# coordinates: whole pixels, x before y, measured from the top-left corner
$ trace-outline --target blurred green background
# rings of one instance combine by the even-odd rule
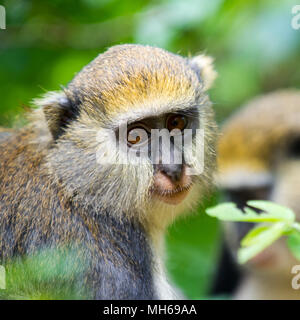
[[[237,108],[253,96],[280,88],[293,87],[300,88],[300,31],[291,28],[292,6],[297,4],[297,0],[159,0],[152,1],[130,0],[72,0],[9,0],[0,2],[6,8],[7,30],[0,30],[0,125],[11,125],[33,98],[49,90],[58,90],[61,85],[66,85],[81,68],[97,55],[114,44],[127,43],[138,43],[155,45],[183,55],[191,55],[201,52],[214,56],[219,77],[210,93],[219,124]],[[217,222],[203,213],[205,207],[215,204],[219,196],[215,195],[205,201],[195,214],[183,219],[170,228],[167,238],[167,265],[172,279],[184,292],[190,298],[205,298],[215,269],[215,263],[218,252],[220,232]]]

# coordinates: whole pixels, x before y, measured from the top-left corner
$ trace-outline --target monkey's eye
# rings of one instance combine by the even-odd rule
[[[127,133],[127,141],[130,146],[135,145],[141,145],[146,142],[148,141],[148,133],[145,128],[144,128],[140,126],[138,127],[129,128],[129,129]]]
[[[186,128],[188,122],[185,116],[179,115],[170,115],[167,119],[166,124],[166,128],[170,131],[172,131],[174,129],[178,129],[182,131],[183,130]]]

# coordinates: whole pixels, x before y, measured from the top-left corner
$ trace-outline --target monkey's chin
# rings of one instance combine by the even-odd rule
[[[165,203],[172,205],[177,205],[181,203],[186,197],[188,194],[190,190],[189,189],[185,189],[183,190],[178,192],[174,192],[163,194],[164,193],[155,192],[154,195],[156,198]]]

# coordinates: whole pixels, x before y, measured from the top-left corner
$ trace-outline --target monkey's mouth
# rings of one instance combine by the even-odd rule
[[[174,182],[171,178],[162,172],[158,172],[155,176],[154,182],[153,186],[150,191],[151,195],[163,202],[168,203],[166,204],[176,205],[183,201],[188,194],[192,186],[193,182],[191,176],[186,175],[184,170],[179,181]]]
[[[191,188],[192,184],[189,184],[189,185],[181,187],[177,187],[176,189],[172,190],[161,190],[155,189],[151,190],[152,194],[158,199],[168,204],[174,205],[178,205],[180,203],[185,199],[189,192]]]

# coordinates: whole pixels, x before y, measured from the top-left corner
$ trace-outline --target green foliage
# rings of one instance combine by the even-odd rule
[[[300,261],[300,233],[299,231],[295,231],[291,233],[288,238],[287,241],[288,246],[291,251],[296,258],[296,259]]]
[[[268,227],[263,230],[262,229],[255,235],[252,234],[248,235],[246,239],[242,240],[242,248],[238,252],[238,260],[241,264],[246,262],[255,256],[269,246],[278,239],[282,236],[288,227],[285,223],[278,222],[280,223],[275,223],[269,227]]]
[[[80,299],[89,297],[85,289],[84,285],[78,286],[78,281],[82,272],[86,267],[86,261],[80,255],[78,251],[65,248],[61,249],[45,249],[35,254],[21,258],[15,258],[5,264],[5,270],[3,265],[0,268],[0,294],[0,299],[34,300],[65,299]]]
[[[234,203],[224,203],[208,209],[205,211],[211,216],[216,217],[221,220],[226,221],[231,221],[254,222],[278,222],[282,221],[285,222],[290,223],[294,222],[295,217],[293,212],[289,209],[274,203],[266,201],[250,201],[246,203],[251,207],[266,211],[259,214],[250,208],[249,207],[245,207],[244,211],[238,209]]]
[[[241,241],[241,247],[238,252],[238,260],[240,263],[244,263],[251,259],[281,237],[288,235],[287,243],[291,251],[298,260],[300,260],[300,224],[295,221],[295,215],[292,210],[283,206],[267,201],[248,201],[247,205],[263,211],[262,213],[258,213],[248,207],[243,210],[238,209],[234,203],[224,203],[208,209],[206,210],[207,214],[220,220],[227,221],[251,222],[256,223],[263,223],[252,229]]]

